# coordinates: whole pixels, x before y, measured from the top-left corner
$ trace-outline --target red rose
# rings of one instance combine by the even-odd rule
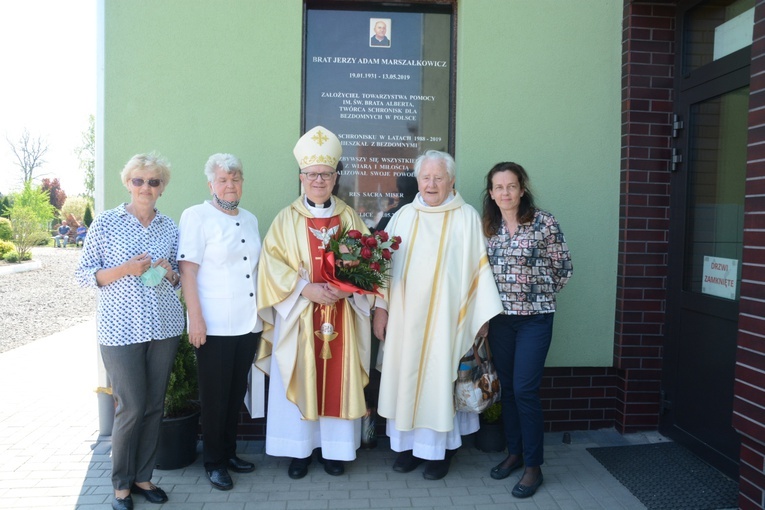
[[[400,244],[402,242],[402,238],[399,236],[394,236],[393,240],[396,244]]]
[[[365,259],[369,259],[371,258],[373,254],[371,249],[367,247],[365,247],[361,249],[360,253],[361,257]]]
[[[394,242],[391,246],[390,248],[393,250],[398,250],[400,246],[398,242]]]
[[[370,236],[364,239],[364,243],[367,247],[374,248],[378,246],[378,243],[375,237]]]
[[[379,238],[381,242],[385,242],[388,241],[389,237],[388,233],[384,231],[378,231],[374,234]]]
[[[349,230],[347,233],[347,237],[351,238],[352,239],[359,239],[362,237],[362,233],[360,231],[353,229],[355,230]]]
[[[390,250],[388,249],[383,249],[381,253],[382,258],[386,260],[390,260],[392,255]]]
[[[380,270],[380,264],[377,262],[373,262],[369,264],[370,269],[371,269],[377,272],[381,271]]]

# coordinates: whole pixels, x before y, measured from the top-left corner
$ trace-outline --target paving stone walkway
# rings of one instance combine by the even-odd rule
[[[491,479],[488,470],[505,456],[500,453],[484,453],[470,446],[469,438],[454,460],[448,477],[435,482],[422,479],[422,468],[404,475],[390,470],[395,456],[383,439],[375,450],[360,450],[356,461],[347,466],[345,475],[332,478],[314,461],[306,478],[292,481],[286,473],[289,460],[264,455],[263,441],[247,441],[240,446],[241,457],[256,462],[256,472],[248,474],[231,473],[236,485],[229,493],[213,490],[205,478],[200,459],[186,469],[155,472],[154,482],[167,491],[170,501],[162,506],[150,504],[134,495],[135,509],[265,510],[270,509],[462,509],[466,510],[583,509],[631,510],[646,509],[585,450],[589,447],[667,441],[657,433],[622,435],[613,430],[571,433],[571,444],[564,444],[560,433],[546,434],[545,482],[536,495],[528,500],[517,500],[509,494],[520,473],[501,481]],[[108,438],[99,437],[98,406],[94,389],[98,386],[97,351],[93,320],[0,354],[0,509],[109,509],[112,495]]]

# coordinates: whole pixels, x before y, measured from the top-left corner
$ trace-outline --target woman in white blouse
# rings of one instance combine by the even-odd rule
[[[179,282],[176,254],[178,245],[178,229],[170,218],[160,213],[155,207],[170,179],[169,163],[156,154],[139,154],[130,159],[122,170],[121,180],[131,195],[131,201],[97,215],[90,227],[75,275],[80,285],[98,289],[97,335],[104,364],[109,378],[116,407],[111,439],[112,453],[112,481],[115,494],[111,507],[116,510],[129,510],[134,507],[130,492],[144,496],[151,503],[162,503],[168,500],[165,492],[151,483],[166,389],[184,323],[182,307],[176,292]]]
[[[256,353],[263,327],[257,313],[257,270],[261,247],[257,218],[251,213],[239,207],[243,186],[242,164],[236,156],[229,154],[214,154],[208,160],[204,169],[212,199],[186,209],[180,219],[179,263],[184,296],[187,308],[189,341],[196,349],[198,364],[204,467],[212,487],[221,490],[229,490],[234,486],[228,470],[243,473],[254,471],[254,464],[236,456],[236,435],[240,408],[246,393],[248,373]]]

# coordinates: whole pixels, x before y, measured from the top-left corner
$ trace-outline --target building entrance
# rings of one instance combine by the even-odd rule
[[[735,358],[737,337],[743,239],[751,37],[753,25],[753,0],[690,2],[679,10],[675,135],[671,181],[671,207],[667,323],[662,385],[662,408],[661,431],[681,443],[730,476],[737,477],[740,439],[732,424]]]

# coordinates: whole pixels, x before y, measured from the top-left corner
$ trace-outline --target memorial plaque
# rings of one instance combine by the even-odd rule
[[[382,227],[397,208],[411,201],[417,191],[416,181],[411,175],[416,158],[427,149],[449,150],[451,62],[451,15],[447,12],[423,12],[359,11],[308,9],[306,23],[304,131],[321,124],[337,134],[343,147],[337,194],[355,209],[371,229]]]

